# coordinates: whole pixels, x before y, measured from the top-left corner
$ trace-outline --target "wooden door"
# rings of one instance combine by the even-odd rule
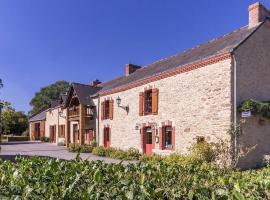
[[[110,147],[110,128],[104,128],[104,147],[106,148]]]
[[[85,131],[85,143],[90,144],[93,140],[93,130],[91,129],[89,129]]]
[[[50,126],[50,142],[53,143],[56,141],[56,126]]]
[[[153,142],[154,142],[153,139],[152,131],[151,127],[145,127],[144,130],[144,134],[143,132],[144,140],[143,138],[144,144],[144,153],[148,155],[152,154]]]
[[[35,140],[39,140],[40,138],[40,123],[35,123]]]

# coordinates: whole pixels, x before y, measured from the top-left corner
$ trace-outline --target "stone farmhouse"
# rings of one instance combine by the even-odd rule
[[[30,127],[31,139],[38,139],[42,136],[49,137],[51,142],[68,145],[72,143],[89,143],[94,140],[100,145],[125,149],[132,147],[138,149],[142,152],[148,154],[154,152],[160,154],[168,154],[175,151],[183,153],[187,152],[192,143],[204,140],[211,142],[225,141],[234,150],[233,154],[239,153],[245,149],[251,149],[245,156],[239,160],[239,166],[253,167],[261,163],[265,155],[270,154],[270,122],[259,123],[262,119],[258,116],[250,116],[242,126],[242,135],[230,134],[230,129],[236,129],[236,124],[242,119],[238,111],[238,105],[245,100],[251,98],[265,101],[270,99],[270,21],[268,17],[270,13],[264,6],[257,2],[249,6],[249,24],[228,34],[212,40],[178,54],[165,58],[143,67],[132,64],[125,65],[125,74],[115,79],[103,83],[96,81],[88,85],[72,83],[65,99],[61,98],[58,105],[40,113],[30,120]],[[44,134],[44,121],[46,117],[45,128]]]

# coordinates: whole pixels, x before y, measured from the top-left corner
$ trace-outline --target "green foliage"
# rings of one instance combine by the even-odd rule
[[[57,81],[55,83],[45,87],[41,88],[41,90],[35,94],[30,103],[31,107],[32,105],[32,109],[30,112],[31,116],[32,115],[39,112],[40,111],[48,108],[51,101],[54,100],[58,100],[60,95],[68,90],[69,84],[68,82],[64,81]]]
[[[29,136],[12,136],[8,135],[7,138],[8,142],[15,141],[29,141]]]
[[[15,109],[11,108],[11,106],[7,104],[4,106],[4,110],[2,114],[2,123],[3,133],[6,134],[12,134],[21,135],[28,127],[28,120],[26,115],[22,112],[16,112]]]
[[[111,147],[107,148],[105,148],[102,146],[94,148],[92,153],[95,155],[102,156],[104,156],[116,159],[131,160],[138,160],[141,155],[139,151],[138,150],[134,148],[130,148],[127,150],[123,150],[116,148]]]
[[[187,156],[187,159],[191,162],[197,163],[200,164],[204,162],[208,162],[209,163],[215,161],[217,154],[216,156],[215,148],[215,144],[210,144],[204,141],[205,142],[194,143],[190,148],[190,152]]]
[[[85,153],[92,153],[93,150],[95,146],[95,144],[86,144],[80,145],[75,143],[71,143],[70,145],[69,143],[69,150],[70,152]]]
[[[259,170],[251,170],[243,172],[221,169],[216,168],[214,165],[205,163],[198,165],[180,165],[177,163],[167,163],[163,161],[154,164],[141,162],[127,165],[119,164],[106,164],[100,161],[88,161],[77,158],[74,160],[68,161],[37,157],[30,158],[18,158],[15,163],[10,161],[0,161],[0,199],[7,199],[75,199],[163,199],[266,199],[270,199],[270,166]]]
[[[264,117],[266,118],[270,118],[270,102],[268,101],[260,101],[253,99],[247,99],[247,100],[241,103],[238,108],[239,112],[246,111],[250,110],[253,115],[260,114]]]
[[[95,148],[94,148],[92,152],[94,155],[105,157],[106,155],[106,150],[103,146],[99,146]]]

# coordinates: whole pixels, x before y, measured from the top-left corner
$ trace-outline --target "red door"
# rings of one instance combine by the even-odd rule
[[[106,148],[110,147],[110,128],[104,128],[104,147]]]
[[[152,137],[152,131],[151,127],[146,127],[144,133],[144,139],[145,145],[144,150],[147,155],[153,154],[152,153],[153,144]]]

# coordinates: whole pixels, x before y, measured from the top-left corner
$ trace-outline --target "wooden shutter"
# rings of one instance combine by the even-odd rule
[[[152,114],[157,115],[158,113],[158,89],[156,88],[154,89],[152,89]]]
[[[159,147],[162,151],[163,147],[163,129],[161,126],[159,129]]]
[[[140,92],[139,97],[139,116],[143,116],[144,114],[144,92]]]
[[[105,119],[104,118],[104,102],[102,102],[101,105],[101,120]]]
[[[175,147],[175,127],[172,127],[172,144],[173,146],[172,148],[174,151]]]
[[[111,99],[109,102],[109,117],[112,121],[113,117],[113,105],[114,101]]]

